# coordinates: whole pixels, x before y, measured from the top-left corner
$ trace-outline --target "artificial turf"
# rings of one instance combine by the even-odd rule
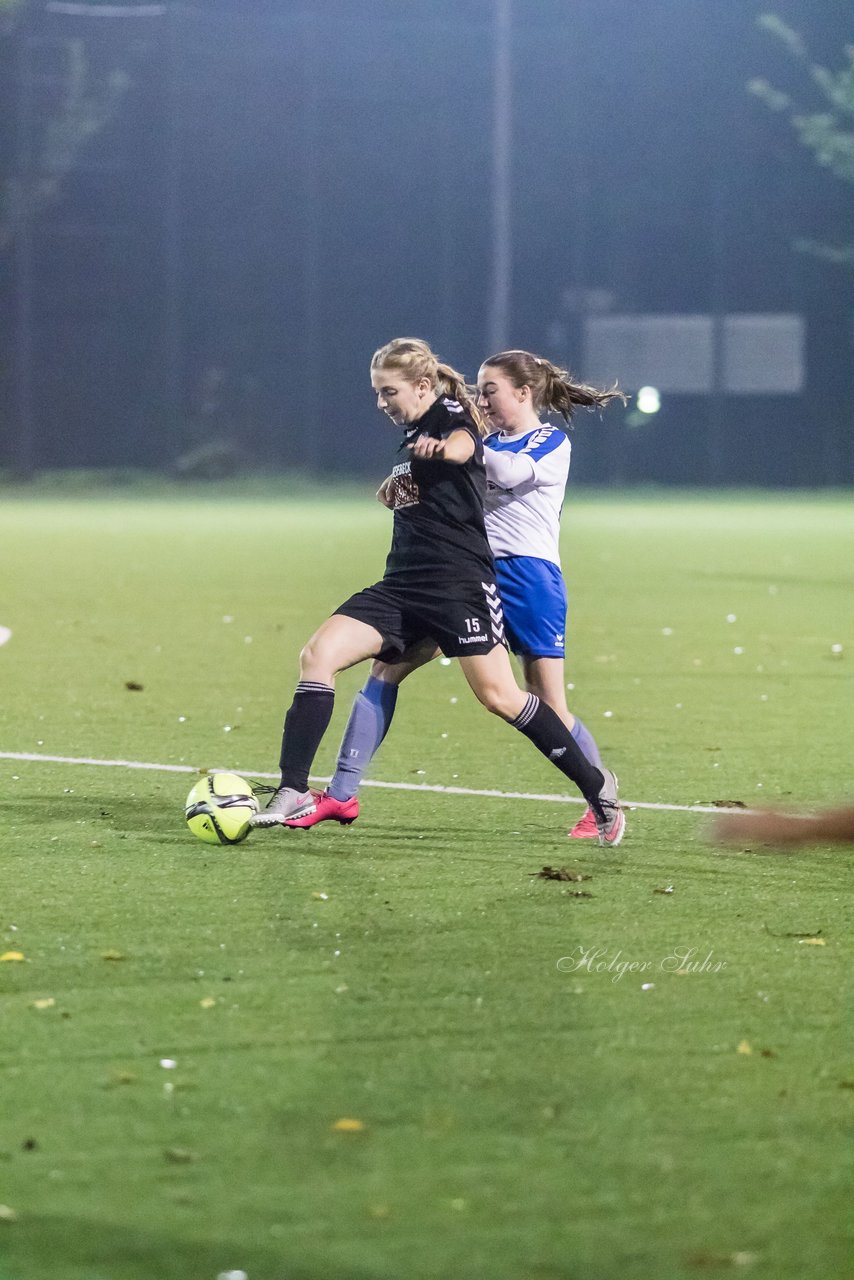
[[[701,813],[634,808],[624,843],[614,851],[564,839],[580,805],[366,787],[359,823],[300,832],[258,832],[237,848],[212,849],[189,836],[180,816],[191,773],[0,758],[0,1206],[0,1280],[207,1280],[238,1270],[255,1280],[416,1280],[454,1275],[471,1280],[679,1280],[717,1272],[796,1280],[849,1275],[850,1114],[854,1072],[845,1052],[850,992],[851,850],[819,848],[788,855],[707,846]],[[293,489],[99,491],[0,490],[0,622],[14,633],[0,649],[0,752],[272,772],[301,642],[341,599],[381,574],[389,517],[364,492]],[[570,591],[570,699],[618,773],[628,804],[831,803],[851,796],[852,508],[846,495],[572,496],[565,511],[563,552]],[[476,706],[456,667],[436,663],[411,679],[371,777],[393,783],[559,793],[563,780],[524,740]],[[341,676],[335,718],[316,767],[328,773],[361,668]],[[544,864],[590,879],[538,880]]]

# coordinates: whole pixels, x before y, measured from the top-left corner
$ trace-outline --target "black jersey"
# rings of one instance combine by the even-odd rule
[[[493,558],[486,535],[483,511],[486,483],[482,440],[470,418],[455,400],[439,398],[424,415],[408,428],[399,447],[393,470],[394,531],[385,571],[385,578],[406,574],[433,575],[447,580],[453,576],[494,580]],[[414,458],[407,446],[423,433],[439,440],[460,429],[468,431],[475,445],[473,456],[463,465],[438,459],[427,460]]]

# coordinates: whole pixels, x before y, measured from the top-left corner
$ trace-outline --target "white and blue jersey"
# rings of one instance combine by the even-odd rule
[[[560,518],[570,464],[571,444],[563,431],[547,423],[514,437],[498,431],[485,439],[484,457],[487,479],[485,522],[488,539],[496,561],[496,578],[503,603],[507,638],[512,652],[535,657],[563,657],[565,653],[566,590],[560,568],[559,544]]]
[[[562,430],[549,424],[544,425],[514,437],[501,432],[493,433],[484,440],[487,483],[485,518],[487,534],[494,557],[530,556],[560,565],[559,546],[560,518],[570,463],[571,447],[569,439]]]

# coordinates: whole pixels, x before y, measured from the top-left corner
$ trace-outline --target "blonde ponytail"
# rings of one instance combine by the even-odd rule
[[[475,392],[466,382],[463,375],[445,363],[437,362],[437,370],[439,386],[447,397],[458,402],[464,409],[474,424],[480,436],[485,437],[489,432],[489,428],[478,407],[474,398]]]

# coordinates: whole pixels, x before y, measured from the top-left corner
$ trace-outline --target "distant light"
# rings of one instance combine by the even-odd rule
[[[640,388],[637,394],[637,407],[639,411],[645,414],[653,414],[659,411],[661,407],[661,401],[660,394],[657,388],[650,386],[645,386]]]

